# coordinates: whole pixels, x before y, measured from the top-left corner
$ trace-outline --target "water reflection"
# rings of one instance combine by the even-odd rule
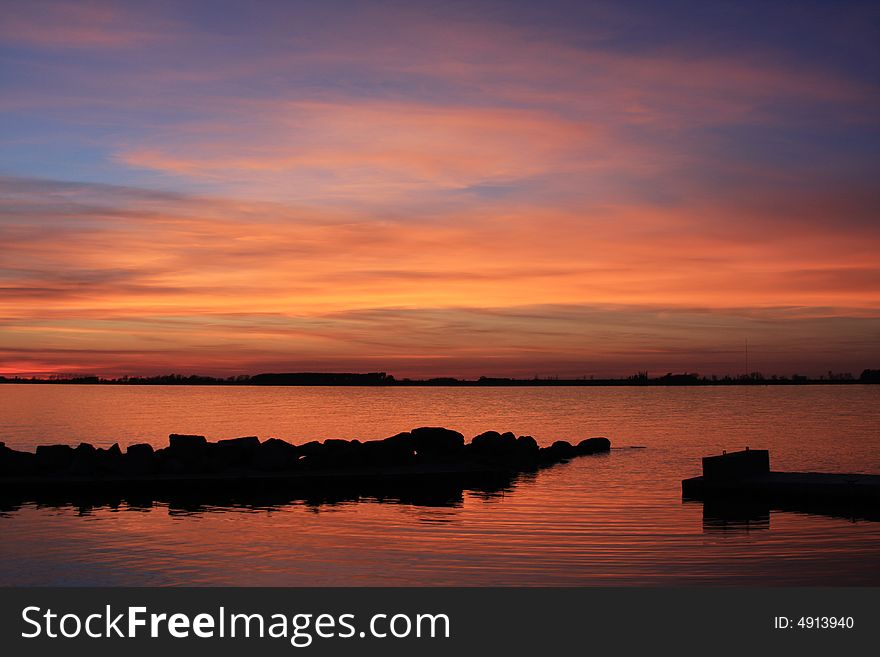
[[[0,409],[0,439],[17,449],[32,449],[36,441],[125,445],[155,438],[163,445],[169,432],[206,434],[213,440],[240,435],[278,436],[297,443],[329,437],[373,439],[422,423],[450,426],[471,437],[491,426],[533,435],[542,443],[608,434],[616,446],[644,445],[648,450],[615,450],[606,457],[572,462],[501,484],[454,486],[438,494],[415,490],[356,490],[338,494],[287,491],[255,498],[228,491],[224,496],[178,500],[164,496],[144,498],[7,500],[8,517],[0,519],[0,584],[26,586],[76,585],[91,586],[474,586],[701,585],[860,586],[880,584],[880,522],[851,522],[859,514],[785,512],[773,505],[759,508],[756,516],[710,511],[704,524],[704,506],[681,501],[681,480],[699,473],[701,456],[749,445],[769,449],[777,470],[880,473],[880,387],[628,389],[387,389],[199,388],[6,386]]]
[[[748,500],[730,500],[701,502],[697,500],[684,500],[685,505],[694,505],[703,504],[702,524],[704,533],[748,533],[770,529],[772,512],[787,512],[811,516],[818,516],[855,521],[880,521],[880,509],[867,505],[843,504],[826,501],[806,500],[796,502],[790,501],[750,499]]]
[[[735,503],[717,502],[708,502],[703,505],[703,529],[704,533],[723,532],[742,532],[749,533],[753,531],[762,531],[770,529],[770,506]]]
[[[213,512],[242,511],[276,511],[294,505],[301,505],[316,512],[343,505],[365,502],[439,508],[459,508],[463,505],[465,491],[484,501],[499,499],[514,490],[515,486],[534,481],[535,473],[499,473],[472,473],[465,476],[448,476],[428,480],[413,478],[394,478],[383,481],[371,480],[335,481],[331,484],[310,483],[304,486],[289,482],[264,482],[242,486],[229,485],[221,489],[212,488],[176,490],[147,494],[142,491],[127,493],[94,491],[86,493],[45,492],[36,496],[0,496],[0,516],[9,516],[27,505],[38,509],[75,508],[80,516],[90,515],[96,510],[118,510],[147,511],[160,506],[168,509],[169,515],[195,515]]]

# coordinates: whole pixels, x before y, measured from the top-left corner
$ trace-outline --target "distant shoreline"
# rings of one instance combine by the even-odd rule
[[[517,379],[513,378],[481,377],[477,379],[438,378],[420,379],[399,379],[384,373],[271,373],[223,378],[194,375],[167,375],[148,377],[103,378],[98,376],[50,378],[0,377],[0,384],[130,385],[249,386],[317,386],[340,387],[614,387],[722,386],[833,385],[865,385],[880,384],[880,370],[864,370],[858,378],[848,375],[837,375],[830,373],[828,377],[813,378],[797,375],[790,377],[771,376],[766,377],[758,373],[736,377],[702,377],[696,374],[667,374],[653,379],[644,374],[624,378],[610,379],[580,378],[572,379],[550,378]]]

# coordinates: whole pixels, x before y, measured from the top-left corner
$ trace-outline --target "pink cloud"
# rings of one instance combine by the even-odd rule
[[[116,49],[147,45],[167,37],[169,21],[123,11],[118,3],[98,2],[61,2],[53,0],[31,0],[27,2],[4,6],[4,17],[0,25],[0,36],[8,42],[43,48],[104,49]]]

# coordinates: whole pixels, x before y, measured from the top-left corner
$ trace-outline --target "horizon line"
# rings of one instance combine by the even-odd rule
[[[0,383],[159,385],[261,385],[297,386],[320,385],[334,386],[453,385],[669,385],[793,384],[814,383],[880,383],[880,369],[865,368],[858,377],[849,372],[839,373],[829,372],[818,377],[798,374],[784,375],[756,372],[734,375],[701,375],[695,372],[669,372],[652,378],[646,370],[624,377],[598,377],[587,375],[577,377],[539,376],[524,378],[485,375],[474,378],[462,378],[451,376],[416,378],[398,378],[383,371],[365,372],[272,372],[232,375],[226,377],[196,374],[126,375],[115,377],[88,375],[57,374],[46,376],[0,375]]]

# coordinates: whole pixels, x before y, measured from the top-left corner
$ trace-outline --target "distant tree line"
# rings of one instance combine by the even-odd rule
[[[398,379],[384,372],[362,373],[305,372],[297,373],[266,373],[254,375],[236,375],[223,378],[199,375],[187,375],[171,374],[146,377],[126,376],[115,378],[106,378],[95,376],[73,376],[55,375],[43,378],[33,377],[0,377],[0,383],[36,384],[173,385],[302,386],[549,386],[702,386],[725,385],[792,385],[815,384],[880,384],[880,369],[865,369],[858,378],[849,373],[828,373],[817,378],[798,374],[787,376],[775,375],[765,376],[759,372],[733,376],[702,376],[696,373],[668,373],[651,378],[645,370],[625,378],[597,378],[585,376],[579,378],[539,377],[524,379],[497,377],[480,377],[476,379],[462,379],[447,377],[420,379]]]

